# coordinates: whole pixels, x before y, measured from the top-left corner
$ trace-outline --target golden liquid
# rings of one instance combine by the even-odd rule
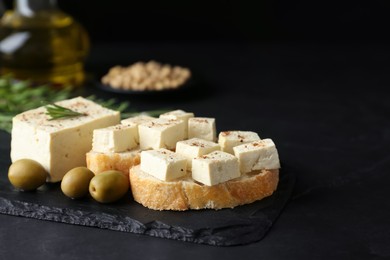
[[[36,83],[52,83],[59,86],[70,85],[78,86],[82,84],[85,78],[83,63],[86,56],[89,50],[89,43],[88,36],[82,27],[69,16],[59,11],[44,12],[32,17],[25,17],[11,11],[6,13],[1,20],[0,25],[0,60],[1,74],[11,74],[18,79],[28,79]]]

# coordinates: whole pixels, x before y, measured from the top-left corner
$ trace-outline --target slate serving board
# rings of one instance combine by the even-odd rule
[[[130,193],[124,198],[113,204],[99,204],[90,197],[79,200],[71,200],[63,195],[58,184],[47,184],[32,192],[21,192],[14,189],[8,181],[7,174],[10,163],[9,154],[10,135],[4,132],[0,132],[0,151],[1,155],[0,166],[0,213],[78,225],[95,227],[119,231],[148,235],[157,237],[218,246],[228,246],[246,244],[261,240],[281,213],[291,194],[295,180],[294,171],[285,166],[280,172],[280,180],[277,191],[270,197],[251,204],[237,207],[233,209],[188,211],[184,212],[164,211],[156,211],[148,209],[133,201]]]

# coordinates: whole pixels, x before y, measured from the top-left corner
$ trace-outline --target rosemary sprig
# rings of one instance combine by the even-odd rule
[[[81,116],[86,116],[87,114],[78,112],[55,104],[50,104],[46,106],[46,108],[47,112],[45,114],[49,116],[51,118],[48,120],[53,120],[64,119]]]
[[[71,88],[65,88],[61,90],[55,90],[46,85],[32,86],[31,82],[27,81],[14,80],[9,74],[4,76],[0,76],[0,129],[10,132],[12,127],[12,118],[19,113],[42,106],[42,101],[48,100],[50,103],[70,98],[71,96]]]

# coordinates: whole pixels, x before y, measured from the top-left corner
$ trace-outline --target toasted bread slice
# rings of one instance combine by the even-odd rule
[[[142,171],[139,165],[131,168],[129,176],[131,188],[134,200],[146,207],[156,210],[171,210],[182,211],[192,209],[213,209],[232,208],[239,205],[248,204],[271,195],[276,190],[279,178],[279,170],[263,170],[245,174],[238,178],[217,185],[211,186],[204,185],[194,181],[190,174],[174,181],[162,181]]]
[[[127,178],[129,175],[129,169],[134,166],[140,163],[140,149],[135,149],[130,151],[117,153],[101,153],[93,151],[88,152],[86,155],[87,168],[89,168],[95,175],[108,170],[116,170],[121,171]]]

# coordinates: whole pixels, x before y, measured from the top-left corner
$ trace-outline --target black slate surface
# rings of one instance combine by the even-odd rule
[[[0,175],[0,213],[78,225],[95,227],[119,231],[135,233],[164,238],[218,246],[228,246],[251,243],[262,239],[280,214],[288,200],[291,194],[295,181],[295,177],[292,170],[288,168],[281,170],[279,183],[277,191],[270,197],[254,203],[237,207],[233,209],[188,211],[183,212],[165,211],[156,211],[148,209],[132,200],[130,192],[126,197],[113,204],[100,204],[89,197],[79,200],[71,200],[62,194],[59,183],[53,184],[46,184],[33,192],[21,192],[12,187],[8,180],[4,170],[8,168],[10,163],[8,158],[10,137],[8,133],[0,132],[0,138],[1,148],[0,152],[2,156],[0,166],[4,173]]]

